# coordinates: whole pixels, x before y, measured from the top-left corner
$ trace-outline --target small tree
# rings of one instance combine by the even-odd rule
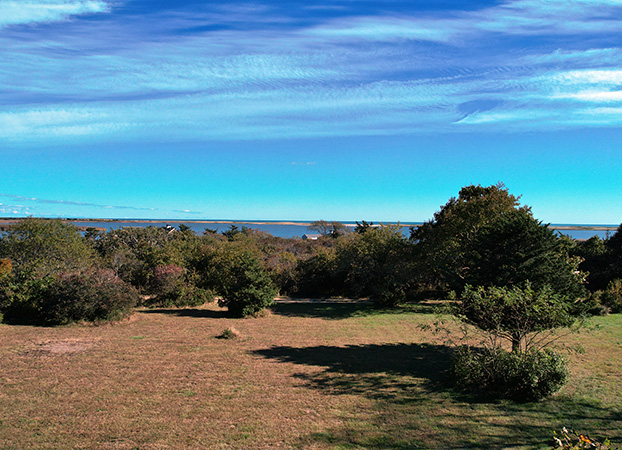
[[[528,283],[523,287],[466,287],[462,295],[462,300],[455,308],[454,313],[465,322],[486,332],[488,345],[481,348],[462,346],[456,352],[453,369],[457,384],[489,395],[523,401],[537,400],[556,392],[567,380],[567,371],[564,358],[547,348],[554,338],[552,331],[557,328],[571,326],[577,319],[570,314],[568,300],[547,287],[536,290]],[[512,352],[508,352],[503,347],[504,342],[511,343]]]
[[[346,232],[346,227],[343,223],[336,221],[331,221],[319,220],[311,223],[308,227],[310,230],[315,231],[323,236],[327,236],[338,237]]]
[[[454,314],[464,321],[490,334],[495,345],[500,345],[498,340],[510,342],[513,352],[526,352],[533,348],[541,347],[549,342],[550,333],[553,329],[570,326],[578,320],[570,313],[570,302],[564,297],[554,292],[548,287],[536,290],[528,283],[523,287],[475,287],[467,286],[461,295],[461,301],[455,307]]]

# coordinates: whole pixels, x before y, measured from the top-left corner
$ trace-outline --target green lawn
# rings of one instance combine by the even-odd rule
[[[303,449],[522,448],[548,448],[554,431],[566,426],[622,444],[622,314],[595,318],[598,330],[568,337],[565,344],[581,344],[585,352],[569,354],[571,374],[569,383],[553,398],[537,403],[521,404],[477,401],[451,391],[445,382],[444,372],[450,363],[451,351],[437,336],[417,326],[435,319],[424,306],[377,312],[367,305],[333,304],[280,304],[268,316],[256,319],[229,319],[215,305],[199,309],[139,311],[123,323],[100,326],[73,326],[54,328],[0,325],[0,449],[181,449],[186,448],[233,449],[299,448]],[[225,328],[234,327],[242,334],[238,339],[215,339]]]

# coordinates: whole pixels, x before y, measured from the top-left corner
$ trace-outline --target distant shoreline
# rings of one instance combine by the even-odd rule
[[[200,220],[190,219],[186,220],[174,219],[106,219],[90,218],[86,219],[82,218],[61,218],[61,220],[69,222],[92,222],[115,223],[119,222],[124,223],[135,223],[139,224],[146,223],[160,223],[179,224],[186,223],[209,224],[227,224],[231,223],[238,224],[261,225],[281,225],[304,226],[310,226],[313,222],[295,221],[263,221],[241,220]],[[26,218],[0,218],[0,224],[15,223]],[[420,226],[422,223],[403,223],[399,222],[400,226],[406,227],[413,226]],[[345,222],[344,225],[350,227],[355,227],[357,223],[351,223]],[[395,223],[393,222],[385,222],[388,223]]]
[[[208,224],[230,224],[253,225],[270,225],[311,226],[312,222],[282,221],[263,221],[241,220],[196,220],[190,219],[186,220],[174,219],[119,219],[83,218],[62,218],[61,220],[68,222],[88,222],[111,223],[147,224],[156,223],[183,224],[187,223]],[[616,231],[619,226],[609,225],[573,225],[569,224],[561,225],[550,224],[549,227],[558,230],[575,230],[598,231]],[[0,218],[0,225],[6,225],[16,223],[26,218]],[[401,223],[400,221],[399,225],[403,227],[416,227],[421,226],[421,223]],[[355,227],[357,223],[343,223],[348,227]],[[385,222],[387,223],[398,224],[393,222]]]

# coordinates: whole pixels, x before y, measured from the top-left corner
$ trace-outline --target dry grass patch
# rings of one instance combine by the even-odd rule
[[[225,311],[213,306],[194,309],[139,311],[128,322],[94,327],[78,326],[51,328],[0,325],[0,449],[195,449],[255,449],[290,448],[311,449],[502,448],[515,445],[530,448],[548,442],[554,430],[568,425],[622,442],[621,406],[622,370],[616,363],[622,355],[622,316],[599,318],[603,328],[592,335],[579,336],[587,353],[572,356],[570,384],[550,401],[524,405],[505,403],[476,403],[451,393],[442,382],[451,351],[429,333],[421,331],[417,325],[434,318],[418,307],[376,312],[368,305],[291,303],[275,306],[273,313],[262,318],[228,319]],[[244,339],[213,339],[226,328],[236,328]]]

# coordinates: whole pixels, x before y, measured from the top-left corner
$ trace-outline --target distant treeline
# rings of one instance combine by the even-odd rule
[[[608,239],[593,238],[580,242],[559,235],[534,218],[530,208],[523,205],[503,185],[463,187],[456,198],[451,198],[427,223],[411,230],[410,236],[405,236],[399,226],[379,226],[363,221],[350,234],[337,222],[315,222],[314,227],[321,236],[316,240],[287,239],[250,229],[233,226],[221,233],[208,229],[199,237],[183,223],[177,227],[132,227],[108,231],[92,228],[83,231],[62,220],[28,218],[1,232],[0,244],[0,311],[6,321],[56,324],[80,320],[111,320],[127,314],[134,305],[166,307],[199,305],[215,297],[235,315],[253,314],[270,303],[275,295],[314,297],[342,296],[372,299],[385,306],[433,298],[445,298],[450,291],[462,292],[466,286],[518,286],[528,283],[536,289],[546,286],[591,310],[615,309],[621,307],[614,291],[622,274],[622,227]]]

